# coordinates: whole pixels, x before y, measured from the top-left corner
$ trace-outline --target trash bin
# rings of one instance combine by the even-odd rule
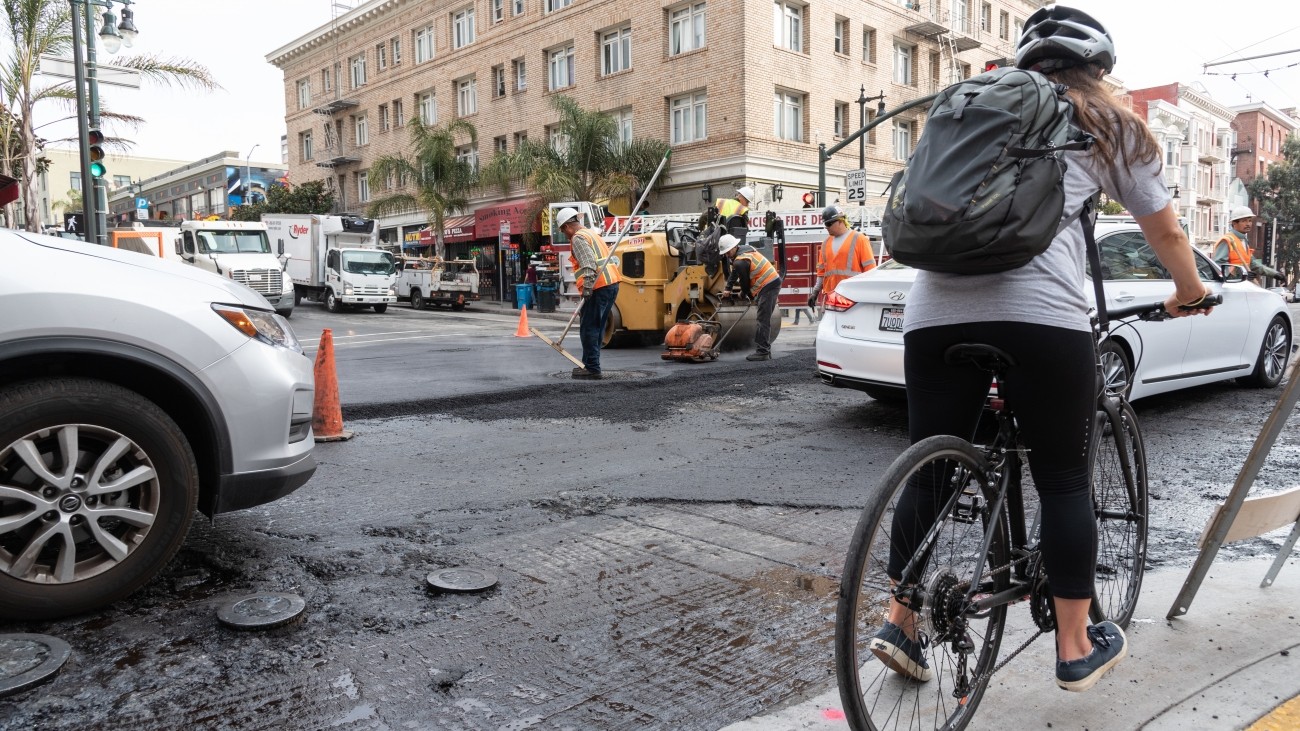
[[[515,285],[515,309],[531,309],[532,305],[532,285],[527,283]]]
[[[545,313],[551,313],[556,312],[558,305],[558,288],[555,286],[539,285],[538,298],[538,311]]]

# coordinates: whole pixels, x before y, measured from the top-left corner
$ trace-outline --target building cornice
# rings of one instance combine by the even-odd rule
[[[1300,122],[1265,102],[1256,102],[1248,104],[1234,106],[1230,109],[1237,114],[1257,112],[1290,131],[1300,128]]]
[[[267,54],[266,61],[282,69],[296,57],[302,55],[344,36],[359,27],[414,1],[412,0],[372,0],[317,27],[293,41]]]
[[[1235,118],[1236,114],[1232,109],[1215,101],[1207,95],[1183,84],[1179,84],[1178,89],[1179,100],[1185,100],[1195,107],[1205,112],[1220,118],[1230,121]]]

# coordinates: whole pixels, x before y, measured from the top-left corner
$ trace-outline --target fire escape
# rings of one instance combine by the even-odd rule
[[[982,43],[979,36],[989,31],[977,29],[974,14],[975,3],[971,0],[920,0],[911,4],[910,9],[919,14],[919,18],[904,29],[911,35],[935,42],[939,47],[942,66],[946,72],[946,78],[940,78],[940,87],[950,85],[964,78],[958,53],[980,47]]]

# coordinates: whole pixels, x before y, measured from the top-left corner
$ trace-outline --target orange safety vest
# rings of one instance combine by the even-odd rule
[[[621,282],[621,276],[617,261],[609,257],[610,249],[601,236],[592,230],[584,228],[576,232],[573,238],[584,237],[592,246],[597,256],[596,269],[597,274],[593,289],[597,289]],[[569,258],[571,269],[576,273],[579,269],[580,265],[578,260],[571,251]],[[583,289],[585,277],[577,276],[576,285],[579,290]]]
[[[1235,231],[1231,231],[1219,240],[1219,244],[1226,244],[1228,249],[1228,264],[1241,266],[1249,270],[1253,256],[1252,250],[1242,238],[1237,235]]]
[[[757,296],[764,286],[778,279],[778,273],[773,264],[759,253],[753,250],[740,254],[735,258],[748,260],[750,264],[750,291],[753,296]]]
[[[747,214],[748,208],[740,204],[739,200],[731,199],[717,199],[714,206],[718,209],[720,218],[724,220],[732,216],[737,215],[743,216]]]
[[[868,237],[860,231],[851,231],[845,243],[838,252],[832,253],[832,237],[828,237],[821,245],[815,275],[824,278],[823,291],[828,293],[833,291],[840,282],[859,273],[875,268],[874,253]]]

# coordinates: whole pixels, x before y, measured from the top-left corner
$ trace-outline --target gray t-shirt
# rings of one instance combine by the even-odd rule
[[[995,274],[965,275],[919,271],[905,303],[904,333],[927,327],[971,322],[1010,321],[1040,324],[1091,332],[1085,288],[1093,286],[1085,279],[1086,246],[1082,224],[1077,218],[1054,238],[1048,249],[1021,268]],[[1066,151],[1067,168],[1064,180],[1065,204],[1063,218],[1077,212],[1087,199],[1099,189],[1124,205],[1133,216],[1140,217],[1160,211],[1167,206],[1171,198],[1161,175],[1162,160],[1158,157],[1148,163],[1135,163],[1131,169],[1117,171],[1112,180],[1094,163],[1092,151]]]

